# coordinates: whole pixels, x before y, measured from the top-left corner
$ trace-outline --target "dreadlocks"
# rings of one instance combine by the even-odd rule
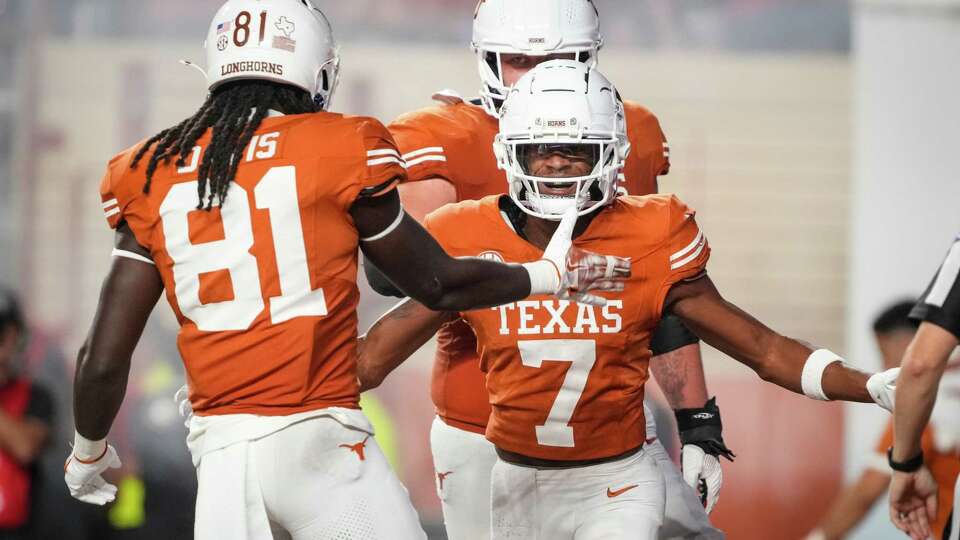
[[[200,137],[212,127],[212,138],[204,154],[198,170],[198,209],[211,210],[215,200],[219,206],[225,200],[230,184],[234,179],[245,149],[271,108],[290,114],[316,113],[320,108],[307,92],[291,86],[264,81],[247,80],[227,84],[215,90],[194,115],[175,126],[164,130],[149,139],[134,157],[130,167],[134,170],[151,147],[155,147],[147,165],[143,193],[149,193],[155,171],[161,163],[166,165],[176,156],[176,166],[183,167]]]

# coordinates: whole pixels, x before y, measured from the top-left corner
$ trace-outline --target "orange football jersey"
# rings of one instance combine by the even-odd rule
[[[129,164],[143,142],[112,159],[100,188],[104,211],[112,229],[125,220],[142,246],[150,251],[165,286],[167,299],[181,324],[177,344],[185,364],[194,411],[203,415],[241,413],[284,415],[331,406],[358,408],[358,388],[355,372],[358,289],[356,285],[358,233],[347,210],[359,196],[379,195],[392,189],[405,173],[394,142],[386,128],[374,119],[326,113],[265,118],[245,152],[222,207],[198,211],[197,168],[212,134],[203,135],[185,166],[161,165],[154,175],[149,194],[143,193],[149,151],[135,170]]]
[[[938,506],[936,519],[931,525],[935,534],[935,538],[941,538],[951,512],[953,508],[954,488],[957,479],[960,474],[960,448],[951,453],[945,453],[937,449],[934,443],[934,427],[931,423],[924,429],[921,439],[921,447],[924,457],[924,461],[938,485]],[[892,418],[874,450],[886,461],[888,448],[893,447],[894,437],[894,426]]]
[[[661,319],[663,303],[673,283],[703,274],[711,250],[693,217],[694,212],[673,196],[654,195],[645,197],[623,196],[599,214],[573,245],[586,250],[632,259],[632,275],[622,293],[603,293],[609,304],[600,308],[539,295],[507,305],[460,314],[476,333],[492,411],[486,431],[487,438],[500,448],[536,458],[559,460],[587,460],[616,455],[643,444],[645,437],[644,384],[648,378],[649,337]],[[541,259],[543,252],[516,234],[500,213],[500,197],[494,196],[447,206],[427,216],[426,226],[451,256],[482,256],[517,263]]]
[[[420,110],[401,116],[389,125],[406,162],[408,173],[406,181],[413,182],[436,178],[446,179],[455,188],[458,201],[471,200],[507,192],[507,183],[504,171],[498,169],[493,150],[493,140],[499,129],[498,121],[477,104],[451,98],[445,98],[449,103]],[[483,386],[483,375],[479,370],[476,341],[472,331],[461,319],[444,325],[439,332],[437,352],[433,370],[431,392],[438,415],[451,425],[483,434],[490,412],[488,398]],[[657,176],[669,173],[669,148],[656,116],[638,104],[625,102],[628,136],[632,146],[621,179],[623,188],[631,194],[645,195],[657,192]]]

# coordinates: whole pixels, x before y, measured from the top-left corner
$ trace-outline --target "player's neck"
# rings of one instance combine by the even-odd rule
[[[528,242],[541,249],[545,249],[554,233],[558,227],[560,222],[530,216],[526,221],[523,229],[523,233]],[[598,212],[579,217],[572,236],[575,239],[581,235],[587,228]]]

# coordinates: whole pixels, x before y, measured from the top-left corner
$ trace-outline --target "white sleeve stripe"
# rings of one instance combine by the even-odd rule
[[[367,161],[367,166],[374,166],[386,164],[390,163],[394,163],[406,168],[406,164],[401,160],[395,157],[384,157],[382,158],[373,159]]]
[[[407,161],[406,166],[408,169],[414,166],[421,164],[425,162],[433,161],[437,161],[446,162],[447,160],[445,156],[439,155],[429,155],[422,157]]]
[[[670,257],[670,261],[674,261],[678,259],[683,257],[692,250],[696,248],[703,238],[703,232],[698,227],[698,233],[692,242],[681,250],[675,253]]]
[[[669,151],[665,151],[664,153],[663,151],[663,157],[668,158],[670,157],[670,153]]]
[[[105,210],[110,207],[113,206],[118,205],[118,199],[114,198],[108,201],[107,201],[102,204],[102,208]]]
[[[407,153],[402,156],[404,160],[427,154],[432,154],[430,153],[440,154],[444,154],[444,150],[443,147],[428,147]]]
[[[946,300],[957,281],[958,274],[960,274],[960,242],[956,242],[951,248],[946,258],[928,295],[923,301],[926,304],[941,308]]]
[[[405,212],[402,206],[397,217],[394,222],[381,232],[372,236],[359,239],[364,242],[370,242],[382,239],[392,233],[401,223],[405,215]]]
[[[139,261],[153,265],[155,265],[154,261],[153,261],[148,258],[138,254],[129,251],[117,249],[116,248],[112,251],[111,255],[115,257],[120,257]]]
[[[671,266],[671,270],[675,270],[681,268],[690,262],[694,260],[701,254],[707,244],[704,240],[692,254],[685,258],[672,264]],[[702,234],[701,237],[702,240]]]
[[[121,211],[119,207],[116,207],[111,210],[105,212],[105,217],[108,218],[120,213]]]
[[[398,151],[394,149],[379,149],[375,150],[371,150],[367,152],[367,157],[389,156],[393,156],[399,158],[401,157]]]

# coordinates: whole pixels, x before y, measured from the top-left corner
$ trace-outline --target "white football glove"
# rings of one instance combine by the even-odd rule
[[[193,413],[192,405],[189,399],[189,389],[186,383],[176,391],[176,392],[173,398],[178,408],[179,413],[184,419],[184,423],[185,427],[189,428]]]
[[[588,291],[622,291],[624,287],[623,280],[630,276],[631,263],[629,259],[595,254],[572,246],[572,235],[578,219],[578,212],[575,205],[564,214],[558,227],[545,250],[543,258],[551,262],[560,273],[560,284],[554,295],[561,299],[569,299],[580,303],[601,306],[606,305],[606,299],[588,293]]]
[[[697,494],[707,513],[711,512],[718,500],[723,478],[722,469],[719,460],[721,456],[732,462],[736,456],[724,443],[722,435],[722,424],[719,408],[716,403],[716,396],[708,400],[701,408],[675,409],[679,435],[682,444],[681,457],[681,470],[684,480]]]
[[[110,468],[119,468],[121,463],[117,453],[113,446],[107,445],[105,452],[98,459],[88,462],[81,461],[71,452],[64,466],[64,474],[65,482],[72,496],[80,501],[92,504],[101,505],[114,501],[117,491],[117,487],[106,482],[102,476],[103,472]]]
[[[874,402],[888,411],[893,412],[896,383],[901,367],[897,367],[877,373],[871,376],[866,383],[866,387]]]
[[[707,453],[701,448],[693,444],[687,444],[682,447],[681,456],[681,467],[684,480],[699,496],[707,514],[711,512],[718,500],[723,480],[722,469],[718,457]]]

